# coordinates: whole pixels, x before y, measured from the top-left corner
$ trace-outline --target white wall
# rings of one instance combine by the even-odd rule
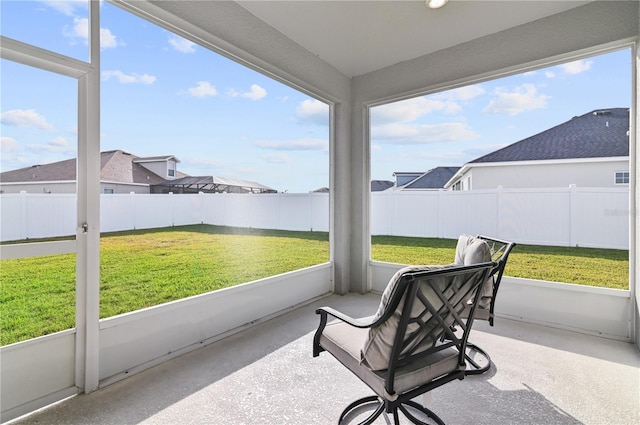
[[[502,280],[496,300],[495,309],[496,316],[557,328],[624,341],[630,341],[632,337],[631,333],[632,307],[629,290],[622,290],[509,277],[505,276]],[[371,262],[372,271],[371,290],[382,293],[393,274],[403,266],[396,264]],[[495,320],[495,326],[500,326],[500,320]]]
[[[331,292],[331,265],[327,263],[200,295],[101,320],[99,326],[99,370],[101,387],[222,338],[257,323],[279,315],[300,305],[308,303]],[[2,385],[0,387],[0,398],[2,402],[1,421],[5,422],[67,397],[77,394],[80,390],[74,385],[76,329],[72,329],[18,343],[0,347]]]

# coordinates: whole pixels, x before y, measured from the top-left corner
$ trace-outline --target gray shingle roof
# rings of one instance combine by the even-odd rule
[[[159,184],[166,180],[141,165],[132,162],[137,157],[121,150],[101,152],[101,180],[126,183]],[[7,183],[12,182],[70,181],[76,180],[76,158],[52,163],[32,166],[20,169],[0,173],[0,181]]]
[[[374,192],[383,191],[393,186],[395,184],[391,181],[383,180],[372,180],[371,183],[371,191]]]
[[[587,158],[614,157],[629,156],[629,108],[611,108],[592,111],[581,116],[577,116],[566,122],[469,162],[478,163],[522,161]]]
[[[460,168],[461,167],[446,167],[437,167],[430,170],[408,183],[397,188],[401,190],[408,189],[441,189]]]

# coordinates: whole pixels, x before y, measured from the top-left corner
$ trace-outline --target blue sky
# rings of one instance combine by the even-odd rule
[[[256,181],[280,191],[305,192],[329,185],[329,122],[327,105],[104,2],[101,7],[101,150],[122,149],[138,156],[174,155],[180,159],[179,170],[191,175],[211,175]],[[627,49],[563,65],[374,108],[372,112],[372,179],[391,180],[394,171],[424,171],[437,166],[458,166],[487,153],[595,109],[630,106],[631,56]],[[76,81],[3,60],[1,66],[1,128],[2,153],[0,165],[3,171],[75,157],[77,140]],[[88,57],[86,3],[63,1],[0,1],[2,34],[85,61]]]

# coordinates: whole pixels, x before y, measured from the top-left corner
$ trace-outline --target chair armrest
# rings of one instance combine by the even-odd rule
[[[353,318],[330,307],[321,307],[316,310],[316,314],[320,314],[320,322],[318,328],[315,333],[313,343],[313,357],[317,357],[324,350],[320,344],[320,339],[326,325],[327,321],[329,315],[334,317],[352,326],[359,328],[366,328],[371,327],[374,322],[365,323],[365,322]]]
[[[360,320],[351,317],[341,312],[330,307],[321,307],[316,310],[316,314],[320,314],[322,316],[330,315],[352,326],[359,328],[366,328],[371,327],[373,322],[364,322]]]

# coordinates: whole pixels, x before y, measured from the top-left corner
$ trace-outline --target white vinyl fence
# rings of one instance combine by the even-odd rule
[[[453,192],[449,191],[400,191],[371,193],[371,234],[387,235],[448,238],[455,239],[462,233],[483,234],[527,244],[628,249],[630,209],[628,189],[567,187],[555,189],[503,189]],[[101,232],[107,232],[197,224],[207,224],[237,227],[302,231],[329,231],[329,198],[327,193],[280,194],[101,194]],[[75,234],[76,207],[74,194],[41,194],[22,193],[0,195],[0,240],[8,241],[71,235]]]

